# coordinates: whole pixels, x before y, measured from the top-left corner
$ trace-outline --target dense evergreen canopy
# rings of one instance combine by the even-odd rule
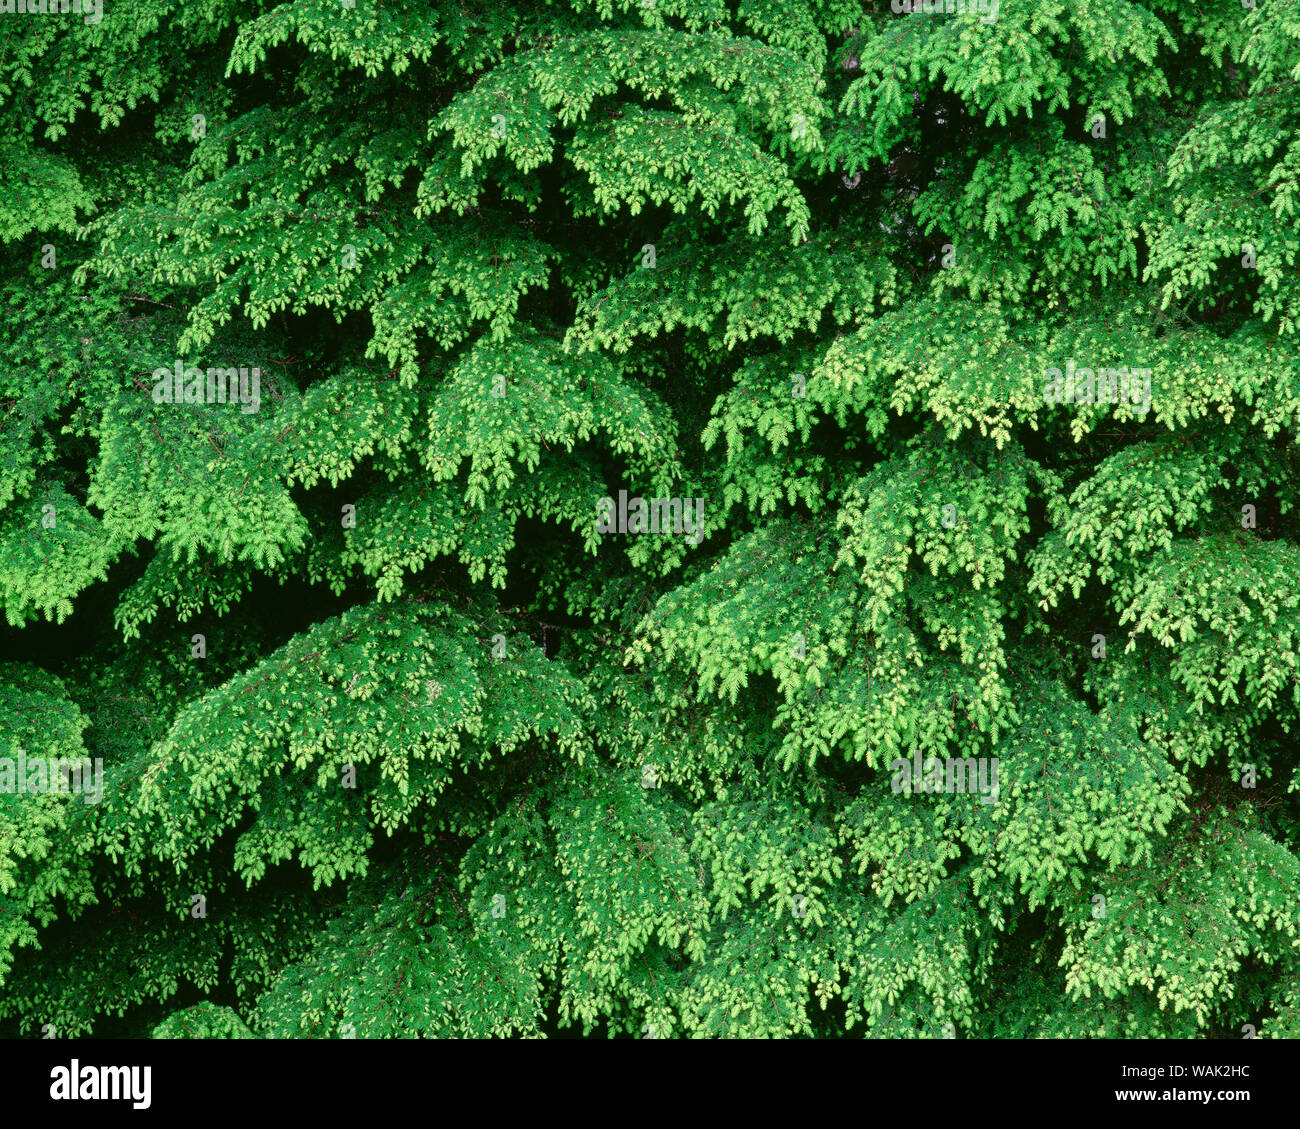
[[[101,15],[0,11],[0,1034],[361,1037],[513,1035],[1003,1037],[1300,1035],[1300,518],[1300,1],[1009,0],[964,14],[840,0],[195,0],[103,0]],[[54,766],[102,762],[102,796]]]

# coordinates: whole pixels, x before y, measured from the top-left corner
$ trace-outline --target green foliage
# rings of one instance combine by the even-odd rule
[[[250,1039],[255,1037],[244,1023],[232,1009],[208,1004],[199,1004],[173,1013],[153,1030],[151,1037],[161,1039],[201,1039],[206,1038],[229,1039]]]
[[[208,0],[182,10],[144,0],[87,26],[74,16],[5,16],[0,38],[0,684],[0,1034],[134,1034],[163,1038],[594,1037],[1178,1037],[1300,1034],[1300,498],[1300,7],[1155,0],[1004,0],[996,16],[902,13],[852,0],[545,0],[524,4]],[[679,524],[647,531],[597,521],[618,497],[674,503]],[[214,372],[257,372],[256,399],[212,395]],[[154,388],[178,363],[201,374],[173,403]],[[1094,381],[1053,397],[1052,372]]]

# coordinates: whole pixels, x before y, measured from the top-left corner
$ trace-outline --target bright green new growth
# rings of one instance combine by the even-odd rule
[[[829,0],[539,0],[526,4],[206,0],[196,8],[139,0],[86,27],[75,15],[0,18],[0,609],[0,1033],[208,1038],[528,1035],[990,1037],[1300,1036],[1300,519],[1300,4],[1002,0],[996,21]],[[620,495],[703,503],[700,531],[600,532],[600,501]],[[259,372],[257,405],[153,395],[177,364]],[[17,783],[20,758],[103,762],[103,798]],[[1094,377],[1053,400],[1051,372]]]

